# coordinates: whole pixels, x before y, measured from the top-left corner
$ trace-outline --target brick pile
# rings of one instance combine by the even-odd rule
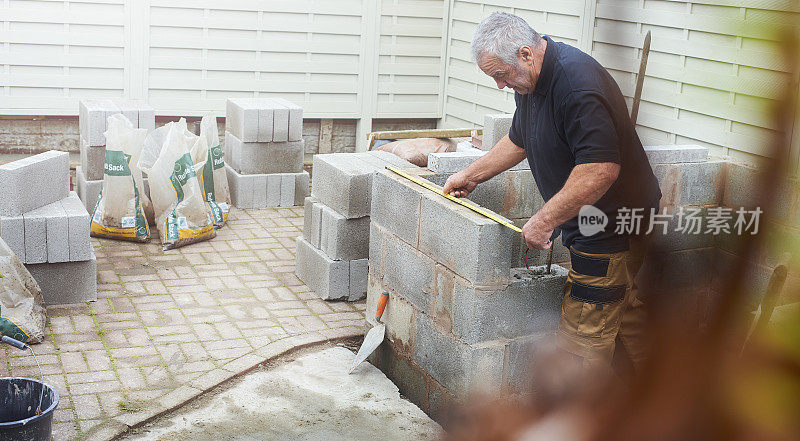
[[[303,168],[304,142],[302,137],[303,119],[302,108],[284,99],[278,98],[228,98],[226,109],[225,158],[232,203],[239,208],[287,207],[301,205],[308,194],[310,176]]]
[[[296,275],[322,299],[356,301],[366,297],[369,249],[370,206],[373,174],[390,166],[406,169],[417,167],[388,152],[375,151],[363,153],[339,153],[315,155],[311,197],[305,199],[305,222],[302,236],[297,238]]]
[[[76,193],[69,190],[69,153],[52,150],[0,166],[0,236],[25,265],[40,286],[46,304],[60,304],[82,302],[96,299],[96,260],[89,238],[89,214]]]

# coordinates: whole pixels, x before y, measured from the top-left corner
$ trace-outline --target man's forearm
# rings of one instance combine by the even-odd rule
[[[506,135],[488,152],[469,166],[466,170],[473,179],[479,183],[484,182],[504,171],[516,165],[526,158],[526,153],[524,149],[517,146]]]
[[[578,165],[574,168],[563,188],[555,195],[533,216],[543,230],[553,230],[565,222],[577,216],[582,206],[593,204],[605,194],[618,177],[620,166],[614,163],[594,163]]]

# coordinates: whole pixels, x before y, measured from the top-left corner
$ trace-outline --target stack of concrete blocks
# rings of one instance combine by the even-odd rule
[[[69,190],[69,156],[67,152],[49,151],[0,166],[0,236],[21,260],[38,283],[47,304],[65,304],[96,300],[96,259],[90,242],[89,229],[89,214],[76,193]]]
[[[374,176],[371,217],[370,266],[367,311],[373,310],[380,292],[391,293],[384,317],[387,327],[387,341],[374,354],[372,361],[397,383],[402,392],[436,419],[442,416],[452,400],[463,400],[474,389],[497,389],[507,384],[524,388],[528,361],[538,342],[553,341],[566,270],[558,266],[552,277],[536,277],[525,271],[516,246],[517,234],[389,173]],[[695,146],[646,146],[645,150],[663,192],[661,207],[670,215],[682,210],[698,209],[705,218],[710,209],[721,207],[735,209],[758,206],[752,183],[757,182],[758,170],[724,161],[709,160],[707,147]],[[657,274],[675,301],[686,305],[686,320],[702,319],[716,295],[714,282],[729,276],[736,249],[731,235],[685,234],[677,230],[677,216],[671,218],[665,235],[657,225],[650,242],[657,255],[645,264],[642,275]],[[469,198],[519,225],[543,205],[529,170],[511,170],[481,185]],[[748,290],[762,295],[780,253],[800,242],[800,233],[748,265]],[[431,154],[429,169],[413,173],[438,185],[482,155],[472,151],[474,158],[466,161],[461,154]],[[778,190],[779,223],[792,226],[778,231],[796,231],[800,210],[800,184],[795,179],[781,184]],[[790,274],[785,291],[779,304],[800,301],[800,277]],[[555,260],[568,262],[568,254],[558,240]],[[533,266],[542,264],[547,253],[531,252]],[[800,266],[800,257],[795,256],[795,264]]]
[[[305,143],[302,137],[303,121],[302,108],[284,99],[276,98],[237,98],[227,100],[224,151],[232,203],[239,208],[288,207],[301,205],[308,194],[310,176],[303,168],[304,147]]]
[[[102,187],[104,172],[106,141],[104,133],[107,129],[107,118],[114,114],[124,114],[136,128],[144,128],[150,131],[155,130],[155,118],[154,109],[148,105],[137,101],[116,99],[80,100],[79,107],[80,158],[81,165],[76,168],[77,191],[88,212],[93,213]]]
[[[521,387],[526,381],[526,368],[538,343],[551,340],[557,327],[563,286],[568,271],[560,265],[553,265],[551,273],[546,275],[543,267],[519,268],[512,250],[519,234],[504,226],[391,173],[381,172],[373,177],[367,311],[373,311],[380,293],[388,292],[390,296],[384,317],[388,340],[373,355],[372,361],[394,381],[403,393],[437,420],[452,403],[466,399],[473,392],[496,392],[505,386]],[[507,212],[526,210],[526,216],[533,208],[523,199],[518,199],[514,207],[505,206]],[[426,170],[414,174],[423,179],[437,177]],[[498,192],[493,199],[504,199],[503,192]],[[512,180],[503,185],[516,186]]]
[[[374,151],[363,153],[339,153],[315,155],[313,165],[314,175],[312,185],[312,196],[305,199],[305,223],[302,236],[297,238],[296,275],[322,299],[355,301],[363,299],[366,295],[369,248],[370,202],[372,195],[372,175],[390,166],[406,170],[418,168],[388,152]]]

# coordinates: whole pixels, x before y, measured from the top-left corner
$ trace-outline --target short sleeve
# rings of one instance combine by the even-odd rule
[[[575,164],[610,162],[620,164],[621,158],[619,143],[619,139],[609,105],[604,97],[596,91],[572,91],[563,101],[563,116],[565,137],[575,159]]]
[[[525,148],[523,140],[524,140],[524,110],[525,106],[521,104],[522,98],[518,93],[515,93],[516,108],[513,117],[511,126],[508,134],[511,141],[518,147]]]

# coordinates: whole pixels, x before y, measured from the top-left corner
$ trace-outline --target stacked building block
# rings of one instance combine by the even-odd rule
[[[125,100],[99,99],[95,100],[84,100],[79,103],[80,152],[81,166],[76,168],[77,188],[78,194],[89,212],[93,211],[102,187],[104,171],[106,141],[104,133],[107,129],[107,118],[112,115],[120,113],[127,117],[135,127],[144,128],[150,131],[155,129],[155,118],[154,109],[146,104],[135,101]]]
[[[302,137],[303,117],[302,108],[286,100],[278,98],[228,98],[226,110],[226,129],[224,146],[226,167],[232,203],[240,208],[288,207],[302,204],[309,191],[309,173],[303,170],[304,142]]]
[[[296,275],[323,299],[356,301],[366,297],[369,249],[370,204],[372,193],[372,177],[375,172],[390,166],[406,169],[417,167],[388,152],[374,151],[363,153],[340,153],[316,155],[314,159],[314,174],[311,197],[305,198],[305,221],[303,236],[297,238]]]
[[[402,392],[436,419],[447,403],[463,400],[475,392],[497,393],[504,387],[521,387],[527,380],[526,371],[538,341],[553,340],[558,323],[564,284],[568,271],[555,263],[548,274],[544,267],[520,268],[512,252],[518,233],[392,173],[382,172],[373,176],[367,310],[374,309],[380,294],[387,291],[390,296],[384,316],[388,341],[377,350],[371,361],[395,381]],[[510,190],[498,187],[493,199],[504,199]],[[408,171],[424,179],[429,172]],[[526,213],[534,212],[534,208],[528,204]]]
[[[40,285],[46,304],[77,303],[96,299],[96,259],[90,242],[89,229],[89,214],[76,193],[69,191],[69,156],[67,152],[50,151],[0,166],[0,236],[25,265]]]
[[[483,134],[481,144],[481,150],[490,151],[493,146],[505,136],[508,135],[513,119],[513,114],[486,114],[484,118],[484,123]]]

